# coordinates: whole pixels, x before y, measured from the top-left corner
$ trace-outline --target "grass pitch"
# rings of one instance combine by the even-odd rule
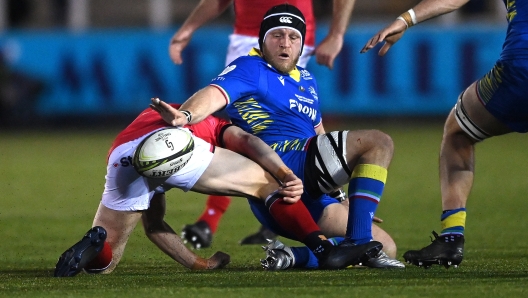
[[[225,269],[205,272],[192,272],[171,260],[154,246],[144,235],[141,227],[137,227],[130,239],[119,267],[111,275],[93,275],[81,274],[73,278],[52,278],[55,261],[63,251],[81,238],[90,227],[103,189],[107,151],[118,129],[104,132],[76,131],[48,132],[31,131],[15,132],[0,132],[0,187],[2,194],[0,201],[0,296],[53,297],[228,297],[236,296],[263,297],[297,296],[302,297],[362,297],[366,295],[406,297],[522,297],[528,293],[528,243],[526,236],[528,223],[526,219],[528,186],[526,171],[526,151],[528,140],[524,135],[513,134],[488,140],[478,145],[475,183],[468,205],[465,258],[460,268],[447,270],[439,265],[428,270],[410,266],[403,270],[348,269],[339,271],[302,271],[264,272],[257,261],[264,255],[258,246],[238,246],[237,241],[258,227],[244,199],[235,198],[223,219],[212,247],[198,252],[201,256],[209,256],[218,250],[230,253],[233,262]],[[396,149],[385,192],[377,213],[385,221],[381,226],[392,235],[399,247],[399,258],[406,250],[420,248],[428,244],[430,232],[438,228],[441,209],[437,165],[442,123],[416,125],[379,126],[393,137]],[[178,232],[184,224],[193,222],[202,211],[206,196],[174,190],[168,193],[166,221]],[[371,128],[377,125],[355,124],[348,128]]]

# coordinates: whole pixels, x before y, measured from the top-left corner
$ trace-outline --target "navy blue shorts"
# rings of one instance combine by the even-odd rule
[[[300,241],[300,239],[296,239],[295,236],[289,234],[280,227],[275,221],[269,212],[268,209],[262,201],[257,201],[248,199],[251,209],[253,213],[260,223],[265,227],[277,234],[287,238]],[[303,200],[312,217],[316,223],[320,218],[324,210],[328,205],[338,203],[340,202],[336,199],[331,197],[325,194],[319,199],[315,200],[311,199],[307,199]]]
[[[477,81],[477,94],[480,100],[491,114],[502,122],[515,132],[523,133],[528,132],[528,59],[503,60],[499,59],[494,66],[484,77]]]

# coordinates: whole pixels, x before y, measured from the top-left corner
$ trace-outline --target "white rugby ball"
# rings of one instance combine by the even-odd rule
[[[192,156],[194,147],[194,141],[190,132],[185,129],[175,127],[171,127],[157,131],[149,135],[139,144],[134,153],[133,162],[133,166],[140,175],[151,178],[167,178],[174,174],[184,167]]]

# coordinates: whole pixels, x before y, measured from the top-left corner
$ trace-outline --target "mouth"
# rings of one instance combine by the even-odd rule
[[[284,59],[289,59],[290,57],[290,55],[286,53],[281,53],[280,55],[279,53],[279,58]]]

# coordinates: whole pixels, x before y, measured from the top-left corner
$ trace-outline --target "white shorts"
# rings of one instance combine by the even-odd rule
[[[247,36],[238,34],[231,34],[229,37],[229,44],[226,59],[226,66],[238,57],[247,55],[253,47],[259,48],[258,41],[258,37]],[[301,56],[298,62],[298,66],[305,68],[312,55],[314,51],[314,47],[305,45]]]
[[[177,188],[187,191],[191,189],[204,172],[209,165],[214,155],[210,150],[212,145],[203,140],[194,136],[194,148],[193,153],[188,163],[176,173],[168,178],[147,178],[142,176],[137,173],[131,163],[134,152],[137,146],[150,133],[135,140],[121,145],[115,148],[110,155],[107,166],[107,170],[105,188],[102,197],[101,203],[109,209],[120,211],[139,211],[148,209],[152,198],[155,193],[163,193],[172,188]]]

